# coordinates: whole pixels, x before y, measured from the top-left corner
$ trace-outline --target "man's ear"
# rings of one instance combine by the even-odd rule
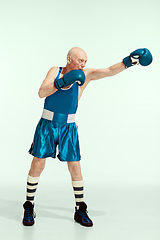
[[[69,56],[67,56],[67,63],[70,64],[71,62],[71,57]]]

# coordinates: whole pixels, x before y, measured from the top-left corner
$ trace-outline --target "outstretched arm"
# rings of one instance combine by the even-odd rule
[[[115,64],[108,68],[97,69],[91,68],[85,69],[83,70],[85,74],[85,82],[80,88],[79,86],[80,93],[80,97],[83,91],[86,87],[90,81],[95,80],[96,80],[108,77],[113,76],[121,72],[125,69],[126,69],[125,64],[122,62]]]
[[[84,71],[86,75],[86,80],[96,80],[111,76],[113,76],[121,72],[126,69],[126,68],[123,62],[122,62],[115,64],[108,68],[100,69],[88,69],[84,70]]]
[[[96,80],[107,77],[116,75],[125,69],[135,65],[139,64],[143,66],[148,66],[152,61],[153,60],[151,52],[147,49],[146,48],[142,48],[134,51],[128,56],[124,58],[122,62],[115,64],[112,66],[108,68],[100,69],[85,69],[84,71],[86,79],[84,85],[80,87],[80,96],[87,85],[91,80]]]
[[[125,69],[126,69],[126,67],[124,63],[122,62],[115,64],[108,68],[98,69],[91,68],[85,69],[83,70],[85,74],[85,83],[83,85],[79,87],[79,99],[81,98],[83,91],[86,87],[90,81],[95,80],[101,79],[107,77],[113,76],[121,72]]]

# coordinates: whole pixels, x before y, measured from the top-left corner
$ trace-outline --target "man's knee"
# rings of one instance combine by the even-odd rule
[[[67,162],[69,170],[70,171],[80,171],[81,170],[80,161],[76,161],[78,162]]]

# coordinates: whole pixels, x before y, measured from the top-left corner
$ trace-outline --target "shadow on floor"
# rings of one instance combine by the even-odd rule
[[[72,208],[63,207],[55,206],[42,205],[36,204],[35,206],[35,210],[37,217],[47,218],[60,219],[71,221],[73,221],[73,217],[74,213]],[[0,217],[12,220],[19,222],[22,222],[23,214],[23,203],[19,201],[14,201],[2,199],[0,199]],[[90,209],[89,211],[89,215],[92,216],[101,216],[107,214],[104,212]]]

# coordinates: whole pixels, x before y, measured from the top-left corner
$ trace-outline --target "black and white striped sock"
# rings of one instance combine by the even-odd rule
[[[36,190],[37,190],[38,183],[39,181],[39,177],[32,177],[29,175],[28,174],[27,183],[27,187],[26,200],[31,202],[33,205]]]
[[[84,184],[83,180],[81,181],[72,181],[72,184],[74,192],[76,204],[77,210],[79,209],[79,206],[82,201],[83,203],[84,193]]]

